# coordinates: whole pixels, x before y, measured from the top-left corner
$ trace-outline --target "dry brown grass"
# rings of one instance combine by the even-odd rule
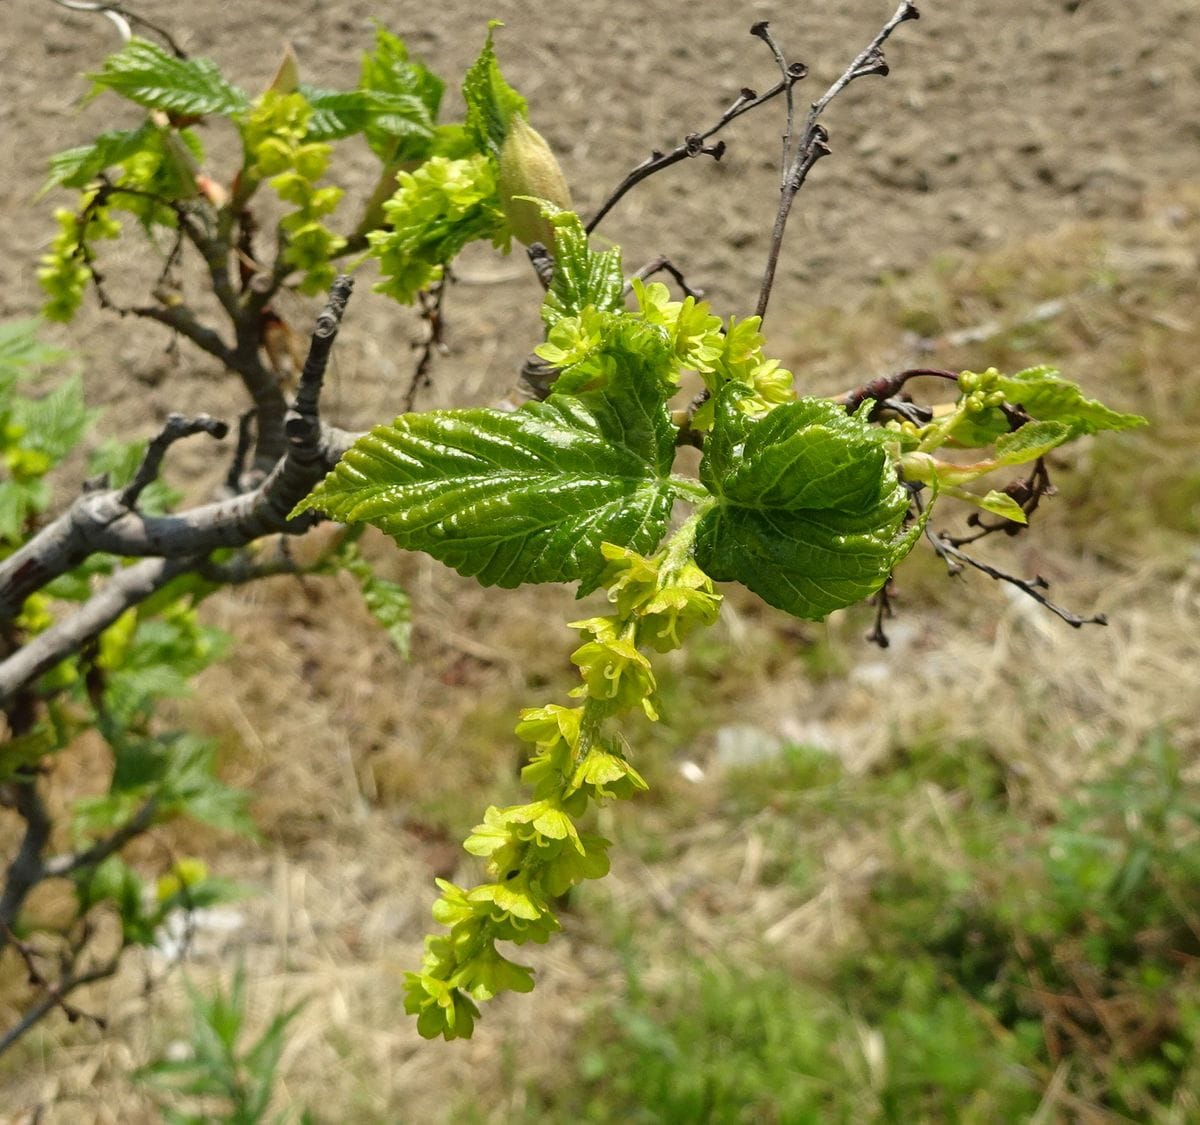
[[[201,983],[245,958],[260,1023],[282,1002],[309,997],[283,1055],[281,1095],[331,1121],[444,1120],[459,1099],[477,1099],[495,1122],[519,1117],[526,1083],[562,1080],[562,1059],[587,1012],[620,985],[615,933],[637,930],[650,975],[670,972],[681,952],[763,950],[788,968],[811,964],[853,933],[855,902],[904,838],[954,835],[953,815],[931,791],[900,825],[854,831],[835,822],[797,824],[812,850],[810,886],[764,878],[779,844],[754,814],[731,817],[724,805],[711,728],[738,721],[791,741],[823,744],[859,773],[914,742],[981,743],[1046,806],[1165,725],[1193,771],[1200,762],[1200,724],[1193,687],[1200,662],[1200,480],[1194,457],[1200,419],[1196,260],[1200,191],[1194,184],[1153,197],[1136,223],[1078,225],[990,256],[946,258],[883,287],[852,310],[818,310],[797,320],[784,357],[826,391],[915,360],[960,368],[1056,361],[1098,398],[1151,415],[1152,431],[1092,441],[1058,465],[1062,494],[1029,536],[979,549],[1024,572],[1045,574],[1063,603],[1105,611],[1113,624],[1077,632],[976,574],[948,584],[933,559],[913,562],[900,574],[900,619],[884,654],[861,641],[869,616],[852,610],[824,626],[801,628],[735,594],[712,636],[666,671],[663,688],[677,727],[629,731],[657,790],[644,802],[604,812],[602,830],[618,838],[612,877],[576,898],[560,939],[526,957],[541,970],[535,994],[494,1004],[472,1043],[424,1044],[401,1009],[401,972],[417,960],[435,874],[450,874],[462,861],[455,843],[487,804],[513,793],[519,754],[509,733],[517,708],[560,697],[572,681],[565,619],[582,615],[565,590],[484,591],[429,562],[368,544],[386,573],[408,584],[417,614],[412,664],[402,663],[367,619],[349,583],[276,581],[212,598],[208,618],[237,637],[234,658],[204,675],[183,717],[222,740],[229,780],[253,788],[265,849],[179,833],[174,845],[204,852],[215,871],[246,881],[259,893],[237,906],[243,925],[222,941],[206,936],[187,973]],[[187,1026],[177,977],[145,999],[136,957],[116,981],[85,999],[113,1016],[107,1036],[49,1020],[2,1074],[8,1107],[47,1104],[46,1122],[154,1120],[126,1076]],[[945,334],[995,320],[1001,330],[976,344],[917,350],[911,329]],[[1054,318],[1025,324],[1031,309],[1048,298],[1064,301]],[[707,771],[699,785],[681,779],[676,766],[686,756]]]

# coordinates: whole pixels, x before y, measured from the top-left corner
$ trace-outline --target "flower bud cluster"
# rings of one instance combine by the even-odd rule
[[[243,174],[243,192],[264,176],[282,200],[297,208],[280,220],[281,233],[286,239],[283,261],[306,274],[299,290],[312,294],[325,291],[337,272],[330,259],[345,247],[345,240],[328,229],[321,220],[336,208],[344,192],[336,186],[316,186],[326,172],[332,147],[329,143],[305,141],[313,110],[311,105],[301,94],[268,90],[245,115],[242,126],[248,164]]]
[[[658,282],[647,284],[635,279],[632,284],[641,317],[648,323],[658,325],[667,331],[673,343],[678,367],[698,373],[712,395],[725,383],[736,382],[748,387],[752,393],[739,399],[738,410],[755,415],[765,414],[776,406],[795,400],[792,373],[763,354],[764,339],[760,331],[761,317],[750,317],[740,321],[731,317],[727,324],[710,313],[709,302],[698,302],[690,296],[681,302],[671,301],[666,285]],[[706,404],[692,417],[692,427],[703,432],[712,426],[712,405]]]
[[[576,821],[592,803],[631,797],[648,786],[626,757],[619,739],[603,731],[605,721],[616,714],[640,708],[653,719],[656,683],[649,659],[639,650],[644,646],[663,653],[679,645],[694,628],[714,622],[721,602],[710,581],[687,556],[687,544],[674,543],[652,559],[607,543],[602,547],[608,566],[603,579],[614,613],[573,623],[590,638],[571,655],[583,682],[572,694],[584,701],[581,706],[548,705],[523,711],[515,734],[534,748],[521,777],[533,790],[530,803],[489,810],[464,844],[466,851],[485,860],[489,881],[468,890],[439,879],[442,895],[434,907],[434,919],[449,929],[447,934],[428,937],[421,972],[407,974],[405,1008],[418,1017],[418,1030],[424,1037],[469,1038],[479,1011],[474,1001],[490,999],[501,991],[529,991],[533,986],[532,971],[503,957],[495,942],[544,943],[559,927],[552,901],[580,882],[607,874],[609,841],[578,829]]]
[[[42,311],[46,319],[68,322],[77,310],[91,278],[91,272],[87,264],[87,244],[97,239],[116,239],[120,233],[120,222],[111,216],[106,206],[96,203],[97,188],[89,188],[81,194],[78,209],[59,208],[54,212],[59,229],[48,252],[41,258],[37,275],[39,283],[48,298]]]

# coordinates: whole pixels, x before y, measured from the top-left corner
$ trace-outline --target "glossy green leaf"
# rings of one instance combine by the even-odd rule
[[[90,75],[96,90],[109,89],[142,106],[188,116],[211,114],[230,114],[246,108],[248,101],[245,93],[227,81],[212,61],[205,59],[179,59],[158,45],[139,38],[133,38],[118,52],[107,57],[100,72]]]
[[[617,311],[622,309],[624,283],[620,249],[616,246],[603,251],[594,251],[590,246],[587,234],[577,214],[547,205],[543,208],[555,229],[555,269],[551,285],[542,307],[542,317],[548,328],[552,327],[561,317],[578,315],[589,306],[601,311]]]
[[[909,498],[885,452],[886,435],[828,401],[805,399],[779,407],[758,421],[737,411],[737,401],[747,390],[731,382],[718,395],[714,425],[701,467],[701,478],[721,502],[702,518],[696,537],[696,562],[715,580],[741,582],[769,603],[799,617],[817,619],[875,593],[914,543],[919,529],[902,530]]]
[[[515,586],[524,583],[581,580],[584,591],[593,588],[604,564],[599,545],[607,541],[645,552],[655,546],[664,532],[674,493],[669,477],[674,451],[674,429],[659,395],[642,390],[622,394],[556,395],[511,413],[484,409],[405,415],[363,437],[296,511],[316,509],[344,522],[368,521],[395,538],[403,548],[423,551],[487,585]]]
[[[483,50],[465,75],[462,90],[467,107],[465,126],[478,151],[498,156],[508,129],[508,122],[514,113],[526,114],[526,100],[507,83],[500,71],[493,48],[493,36],[495,28],[501,25],[499,21],[491,21]]]

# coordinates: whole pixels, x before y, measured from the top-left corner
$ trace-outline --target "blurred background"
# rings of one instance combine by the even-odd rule
[[[1011,370],[1049,362],[1114,408],[1147,414],[1149,429],[1081,442],[1050,463],[1058,491],[1023,536],[977,547],[990,562],[1051,581],[1055,599],[1111,623],[1078,631],[978,573],[955,578],[924,548],[901,567],[889,649],[869,645],[869,606],[800,624],[731,589],[719,624],[662,664],[663,721],[626,730],[651,793],[601,815],[600,830],[615,841],[613,875],[572,895],[563,935],[519,958],[538,967],[537,991],[491,1004],[472,1042],[424,1043],[402,1011],[402,972],[418,962],[437,876],[471,878],[460,841],[488,805],[517,801],[521,750],[510,731],[519,707],[560,699],[574,682],[572,633],[554,623],[588,615],[565,589],[489,591],[375,538],[365,548],[414,598],[412,661],[398,658],[350,582],[277,579],[210,599],[205,619],[235,636],[233,651],[176,710],[180,720],[220,739],[226,778],[254,791],[260,845],[178,828],[176,844],[252,892],[198,929],[186,976],[203,991],[245,964],[247,1024],[256,1029],[301,999],[279,1061],[278,1106],[309,1107],[317,1121],[1200,1121],[1200,468],[1199,464],[1200,20],[1192,0],[1080,1],[931,2],[888,45],[891,76],[858,81],[827,113],[833,156],[818,165],[794,210],[765,334],[803,392],[832,393],[910,365]],[[745,85],[767,89],[777,72],[749,25],[766,18],[786,53],[811,67],[799,101],[815,99],[894,10],[886,0],[651,6],[626,0],[547,6],[445,0],[433,11],[409,4],[144,0],[138,8],[251,92],[267,84],[288,41],[309,83],[351,86],[378,19],[448,81],[447,118],[459,103],[454,86],[496,17],[499,61],[559,157],[585,217],[644,156],[712,123]],[[0,50],[0,317],[31,315],[39,306],[33,266],[53,235],[52,199],[35,200],[50,154],[127,123],[111,97],[82,105],[86,73],[119,44],[108,22],[38,2],[7,12]],[[622,245],[628,269],[666,253],[723,316],[753,308],[777,196],[781,116],[766,109],[730,126],[724,160],[687,162],[653,178],[617,205],[598,233]],[[0,1065],[0,1116],[44,1105],[43,1122],[158,1121],[160,1112],[128,1073],[190,1035],[190,1002],[178,972],[146,997],[145,966],[133,964],[81,1003],[109,1015],[109,1031],[49,1019]],[[239,392],[204,356],[168,351],[166,331],[107,318],[92,304],[57,338],[81,354],[91,403],[107,408],[100,431],[148,436],[171,410],[235,414]],[[467,253],[447,298],[448,344],[420,406],[490,404],[505,395],[539,332],[537,284],[522,257]],[[395,414],[424,331],[417,317],[360,287],[338,342],[326,416],[361,428]],[[167,471],[199,498],[218,471],[201,444],[173,449]],[[367,149],[349,151],[338,182],[365,193],[372,177]],[[69,792],[88,793],[87,750],[57,767]],[[0,1008],[25,987],[17,968],[0,981]],[[303,330],[315,308],[297,298],[283,310]]]

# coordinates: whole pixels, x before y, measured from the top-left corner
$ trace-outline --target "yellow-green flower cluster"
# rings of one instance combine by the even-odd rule
[[[486,156],[479,154],[458,160],[435,155],[411,172],[402,170],[397,176],[398,190],[383,208],[387,229],[369,232],[368,239],[373,256],[377,257],[383,280],[375,288],[403,303],[411,302],[417,293],[440,279],[448,262],[470,241],[489,238],[499,248],[507,250],[510,241],[509,230],[499,200],[494,163]]]
[[[405,1010],[418,1017],[418,1030],[424,1037],[469,1038],[479,1012],[475,1001],[489,999],[504,990],[527,992],[533,987],[532,971],[503,957],[495,942],[545,942],[559,926],[551,901],[582,881],[608,873],[607,840],[579,830],[575,821],[594,802],[626,798],[647,787],[615,736],[604,734],[604,722],[619,712],[641,708],[654,719],[653,697],[656,685],[650,662],[638,648],[643,644],[663,653],[676,646],[692,629],[716,620],[720,599],[708,578],[689,560],[692,527],[684,534],[653,559],[607,543],[602,547],[608,564],[604,579],[615,612],[574,624],[591,637],[572,654],[583,681],[573,694],[585,701],[575,708],[553,704],[523,711],[515,733],[535,748],[521,778],[533,789],[530,803],[503,808],[491,807],[464,845],[468,852],[485,860],[489,881],[468,890],[439,879],[440,896],[433,915],[450,932],[427,938],[422,970],[407,976]]]
[[[344,191],[336,186],[317,187],[327,168],[332,147],[329,143],[305,141],[313,109],[303,95],[269,90],[246,114],[241,127],[248,163],[243,173],[243,193],[247,193],[258,179],[265,178],[283,201],[297,208],[282,219],[280,225],[286,244],[283,261],[306,274],[299,287],[305,293],[324,292],[337,273],[331,259],[345,247],[346,240],[334,234],[320,221],[336,209]]]
[[[81,194],[78,210],[60,208],[54,212],[59,229],[48,252],[41,258],[37,275],[38,281],[48,298],[42,313],[47,319],[68,322],[77,310],[91,278],[91,273],[86,260],[86,244],[99,239],[116,239],[120,233],[120,223],[110,215],[107,207],[96,203],[97,188],[90,188]]]
[[[759,415],[794,399],[791,374],[775,360],[765,358],[762,349],[764,339],[759,331],[761,317],[752,317],[739,321],[731,317],[727,325],[710,313],[710,306],[689,296],[680,302],[670,300],[669,291],[663,283],[646,284],[635,278],[632,286],[642,320],[665,328],[670,335],[679,367],[699,374],[709,392],[714,394],[725,383],[733,381],[749,387],[753,393],[738,400],[738,408],[745,413]],[[703,432],[712,426],[712,406],[707,404],[691,420],[692,427]]]

